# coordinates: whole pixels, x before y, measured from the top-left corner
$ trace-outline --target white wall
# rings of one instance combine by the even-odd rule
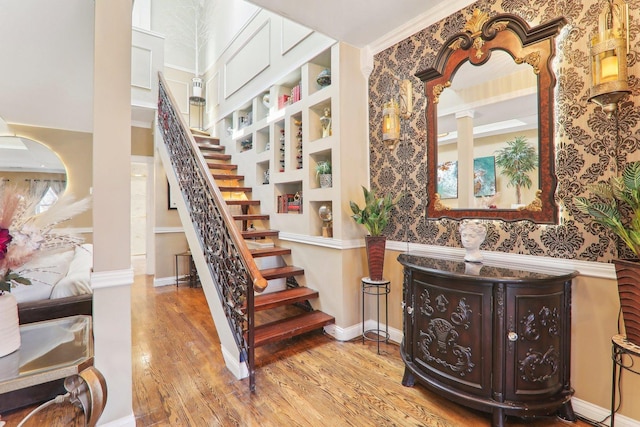
[[[217,2],[212,10],[212,14],[209,18],[210,22],[210,40],[206,47],[205,62],[204,70],[211,68],[239,33],[247,24],[255,14],[259,12],[259,8],[242,0],[228,0]]]
[[[200,7],[200,0],[153,0],[149,12],[150,30],[166,36],[165,66],[195,73],[196,69],[196,38],[198,38],[198,51],[199,57],[197,67],[200,75],[206,69],[211,67],[247,23],[260,9],[242,0],[229,0],[214,2],[203,2]],[[197,34],[195,29],[196,15],[202,14],[202,21]],[[133,15],[143,14],[142,10]]]

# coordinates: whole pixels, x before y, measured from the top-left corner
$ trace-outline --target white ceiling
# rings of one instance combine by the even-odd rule
[[[457,0],[314,0],[248,0],[248,1],[322,33],[337,40],[346,42],[357,47],[365,47],[381,39],[395,29],[446,3],[457,3]]]

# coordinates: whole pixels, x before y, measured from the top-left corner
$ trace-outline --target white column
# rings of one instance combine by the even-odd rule
[[[107,405],[99,424],[135,425],[132,407],[131,315],[131,285],[133,281],[130,252],[130,167],[131,145],[131,28],[132,0],[95,0],[93,139],[93,214],[94,272],[92,276],[92,285],[94,289],[94,306],[93,310],[94,332],[95,364],[105,377],[108,389]]]
[[[473,134],[473,127],[474,111],[469,110],[456,113],[456,118],[458,137],[457,145],[458,155],[458,208],[469,208],[474,206],[473,179],[473,157],[474,159],[473,148],[474,141]]]

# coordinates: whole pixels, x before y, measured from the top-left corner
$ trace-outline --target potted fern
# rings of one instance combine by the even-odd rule
[[[574,202],[579,210],[593,217],[594,221],[613,231],[633,252],[636,257],[640,257],[640,162],[633,162],[626,165],[621,176],[613,177],[606,183],[599,183],[589,187],[595,196],[591,198],[575,197]],[[637,258],[632,260],[622,259],[614,259],[618,284],[618,289],[626,332],[627,339],[635,344],[640,346],[640,263]]]
[[[506,142],[507,146],[495,152],[496,156],[496,165],[502,168],[502,172],[508,179],[508,186],[515,186],[517,204],[521,206],[522,200],[521,189],[524,187],[528,189],[532,187],[532,181],[528,174],[538,166],[538,156],[535,147],[529,144],[525,136],[519,136],[514,139]]]
[[[369,234],[365,238],[369,272],[369,277],[373,280],[383,280],[384,255],[386,243],[386,238],[382,234],[391,217],[391,212],[398,199],[393,200],[391,196],[378,197],[373,189],[368,191],[364,186],[362,187],[365,200],[365,204],[362,208],[353,201],[350,201],[350,208],[353,213],[352,218],[359,224],[363,224]]]

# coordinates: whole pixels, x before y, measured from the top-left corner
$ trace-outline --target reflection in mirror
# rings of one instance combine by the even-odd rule
[[[487,62],[479,66],[465,60],[452,77],[450,86],[442,91],[437,108],[438,147],[437,152],[437,189],[443,204],[452,209],[516,209],[535,200],[535,191],[539,188],[538,169],[538,78],[529,64],[517,64],[509,54],[502,50],[493,50]],[[533,169],[522,172],[522,178],[530,180],[530,186],[515,185],[520,181],[514,181],[496,161],[497,154],[506,152],[507,141],[524,140],[535,161]],[[520,160],[516,154],[514,161]]]
[[[26,138],[10,136],[1,136],[0,141],[0,181],[16,186],[24,194],[35,194],[40,200],[35,213],[43,212],[58,200],[64,192],[66,187],[66,170],[63,163],[52,150],[40,143]]]

